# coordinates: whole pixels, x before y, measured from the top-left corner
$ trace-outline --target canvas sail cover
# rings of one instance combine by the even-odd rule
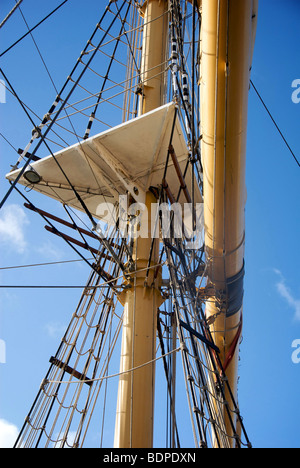
[[[118,203],[120,194],[130,193],[139,202],[143,202],[146,191],[151,187],[157,187],[161,186],[165,170],[169,146],[171,141],[183,175],[185,173],[185,182],[188,188],[192,188],[192,172],[189,164],[186,174],[187,163],[189,155],[183,131],[173,103],[169,103],[140,117],[129,121],[55,153],[30,164],[41,176],[41,181],[30,188],[81,211],[82,207],[72,188],[76,190],[93,216],[97,217],[97,207],[101,202]],[[176,200],[181,186],[171,158],[169,158],[166,180],[172,194]],[[203,202],[200,191],[195,181],[195,202]],[[13,182],[18,175],[20,168],[8,174],[7,178]],[[182,192],[178,200],[181,204],[188,202]],[[18,182],[23,185],[28,186],[28,181],[22,176]]]

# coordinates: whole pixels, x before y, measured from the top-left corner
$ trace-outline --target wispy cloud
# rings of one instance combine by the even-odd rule
[[[59,338],[64,334],[66,329],[66,325],[58,322],[50,322],[45,325],[45,329],[47,333],[50,338],[55,338],[55,339]]]
[[[29,224],[29,221],[23,208],[15,204],[4,206],[0,212],[0,243],[5,246],[16,251],[18,253],[24,253],[27,247],[27,242],[25,236],[25,226]]]
[[[76,431],[69,431],[67,435],[67,438],[64,448],[72,448],[74,444],[76,437],[77,434]],[[55,437],[57,441],[57,443],[53,443],[53,448],[61,448],[64,442],[61,434],[56,434]]]
[[[64,252],[60,249],[55,246],[50,240],[47,240],[40,245],[41,246],[36,247],[36,251],[45,258],[51,259],[53,261],[59,261],[63,259],[64,257]]]
[[[277,290],[281,297],[286,300],[287,304],[294,310],[294,316],[295,320],[300,321],[300,300],[295,298],[289,287],[287,286],[286,281],[280,270],[276,269],[274,269],[274,271],[278,277],[279,279],[276,285]]]
[[[19,432],[17,427],[4,419],[0,419],[0,448],[13,448],[15,442],[17,438]]]

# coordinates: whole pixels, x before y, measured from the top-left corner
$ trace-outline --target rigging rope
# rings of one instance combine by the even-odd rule
[[[124,240],[118,230],[115,234],[118,253],[113,249],[114,245],[105,239],[93,265],[68,242],[71,246],[91,268],[91,274],[78,305],[55,355],[50,361],[51,365],[28,415],[16,444],[20,446],[40,445],[44,440],[46,447],[52,442],[56,445],[77,447],[83,443],[104,381],[107,385],[109,380],[161,360],[165,365],[169,406],[170,445],[179,444],[177,429],[178,419],[173,404],[175,396],[171,384],[174,378],[172,359],[180,351],[193,433],[196,447],[206,447],[210,444],[228,448],[230,444],[224,421],[224,413],[227,413],[238,446],[244,443],[236,433],[233,421],[235,417],[239,420],[247,446],[249,441],[233,396],[229,388],[230,404],[225,399],[226,380],[218,353],[213,353],[213,340],[202,309],[203,302],[210,299],[199,293],[198,271],[202,272],[201,284],[205,269],[203,257],[204,248],[197,253],[186,248],[186,239],[164,239],[158,265],[151,265],[152,246],[149,253],[148,267],[135,271],[126,271],[127,278],[142,271],[146,271],[146,279],[152,267],[158,275],[158,268],[166,264],[171,282],[164,286],[165,299],[169,301],[169,314],[166,319],[166,335],[168,326],[177,330],[180,347],[174,346],[168,341],[167,352],[164,351],[164,336],[160,332],[161,356],[124,372],[108,374],[108,367],[121,327],[122,318],[116,311],[118,292],[122,289],[126,257],[132,261],[130,239]],[[198,58],[194,69],[196,55],[195,38],[201,28],[200,19],[196,14],[196,1],[191,2],[192,14],[193,37],[187,41],[184,29],[189,16],[187,0],[183,14],[178,0],[172,0],[170,18],[172,51],[168,69],[172,76],[171,87],[177,105],[170,140],[171,147],[176,117],[185,121],[185,138],[189,145],[190,157],[185,161],[177,196],[177,202],[185,187],[188,170],[192,173],[192,191],[191,202],[195,205],[194,191],[196,187],[195,174],[201,190],[201,169],[199,154],[199,116],[190,111],[197,107],[198,77]],[[97,47],[93,47],[92,41],[97,31],[103,29],[100,22],[51,108],[39,127],[34,127],[39,137],[46,126],[43,141],[54,124],[66,117],[59,117],[62,111],[71,107],[78,113],[84,111],[76,109],[78,101],[70,105],[69,99],[77,87],[96,99],[95,111],[102,98],[115,55],[122,38],[138,28],[125,31],[125,16],[118,35],[108,42],[115,43],[112,55],[101,50],[109,59],[107,74],[100,77],[103,81],[100,93],[91,93],[80,81],[86,70],[93,71],[90,66],[92,59],[104,44],[104,38],[110,34],[110,28],[106,29]],[[134,80],[141,82],[138,68],[131,50],[132,70],[123,83],[121,94],[134,89]],[[167,151],[164,169],[164,180],[160,189],[160,201],[166,200],[164,182],[169,174],[170,150]],[[59,166],[94,227],[94,221],[79,193],[77,194],[68,177]],[[111,0],[102,19],[108,11],[114,15],[113,22],[121,18],[121,8],[115,13],[109,8],[117,3]],[[72,89],[63,100],[62,93],[71,82]],[[76,435],[73,443],[69,436],[77,422]],[[78,65],[84,67],[77,78],[73,77]],[[36,209],[39,214],[55,229],[46,216]],[[81,233],[72,216],[68,213],[74,226]],[[106,277],[100,274],[105,266],[108,272]],[[82,60],[85,55],[90,56],[86,64]],[[70,380],[65,380],[64,375],[71,374]],[[75,288],[80,286],[64,286],[59,287]],[[125,0],[122,5],[133,4]],[[105,384],[105,401],[108,389]],[[80,380],[71,380],[78,375]],[[115,83],[110,89],[121,84]],[[192,60],[187,61],[190,53]],[[112,338],[113,325],[115,334]],[[22,156],[29,150],[28,146]],[[37,151],[40,141],[33,154]]]
[[[254,84],[252,80],[250,80],[250,82],[254,90],[264,107],[272,121],[285,144],[289,150],[299,168],[300,166],[300,162],[297,158],[283,134],[275,120],[267,106],[264,100]]]
[[[128,14],[130,10],[131,5],[129,2],[128,7],[123,20],[121,20],[121,26],[115,45],[109,64],[101,89],[99,93],[95,107],[90,116],[87,128],[86,129],[85,134],[83,139],[85,140],[89,137],[93,122],[95,118],[102,96],[103,91],[107,81],[112,65],[114,61],[115,55],[120,42],[121,36],[125,27],[125,22]],[[119,17],[119,13],[118,11],[118,15]]]
[[[84,379],[83,383],[101,382],[101,381],[121,376],[126,374],[131,373],[139,369],[154,363],[172,354],[180,351],[182,347],[177,347],[177,348],[158,357],[152,360],[135,367],[132,368],[125,371],[98,378],[90,379]],[[78,384],[78,381],[56,381],[48,380],[47,384],[48,383],[61,384]]]
[[[16,4],[4,19],[1,23],[0,26],[0,30],[3,26],[11,16],[18,7],[22,2],[24,0],[18,0],[18,1],[16,0]]]
[[[69,0],[65,0],[59,5],[51,12],[38,23],[25,34],[4,51],[0,54],[0,58],[3,56],[20,42],[31,33],[44,22],[57,11]]]
[[[0,267],[0,270],[8,270],[24,268],[29,268],[36,267],[53,265],[64,264],[72,263],[77,262],[81,262],[84,260],[80,259],[75,259],[73,260],[69,260],[53,262],[38,263],[34,264],[20,265],[10,266],[4,267]],[[90,257],[88,260],[92,260]]]
[[[102,37],[97,47],[89,59],[83,70],[75,81],[71,89],[68,93],[66,98],[62,100],[61,96],[71,79],[81,60],[78,60],[67,80],[63,86],[60,92],[49,111],[45,116],[39,127],[35,126],[32,120],[17,94],[10,83],[3,70],[0,68],[1,73],[11,88],[14,94],[17,98],[23,109],[33,124],[35,129],[33,136],[17,163],[16,168],[22,159],[22,157],[26,155],[35,139],[39,137],[40,140],[27,160],[25,164],[0,203],[0,210],[29,165],[42,143],[44,143],[63,173],[67,181],[74,192],[78,200],[89,217],[94,227],[96,224],[83,201],[75,189],[50,149],[45,142],[45,138],[65,106],[85,72],[103,43],[105,38],[114,24],[118,16],[115,16]],[[61,100],[62,102],[58,111],[51,119],[50,125],[46,129],[44,135],[40,132],[49,120],[49,117],[58,105]],[[114,1],[110,0],[109,4],[101,18],[94,32],[91,37],[91,41],[108,11],[110,6]],[[118,11],[121,12],[127,1],[125,0]],[[89,41],[87,45],[80,57],[81,59],[89,45]]]

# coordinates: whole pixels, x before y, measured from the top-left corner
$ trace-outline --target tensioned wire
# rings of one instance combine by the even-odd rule
[[[145,365],[146,365],[146,364],[145,363]]]
[[[83,207],[87,213],[90,217],[91,219],[91,217],[87,211],[86,207],[85,206],[85,205],[81,199],[78,193],[77,194],[78,195],[76,195],[78,199],[78,200],[82,202],[80,203],[84,206]],[[71,186],[75,193],[76,194],[76,193],[73,187]],[[54,157],[53,153],[52,156]]]
[[[97,51],[96,49],[89,59],[87,64],[82,71],[61,105],[58,113],[52,118],[51,123],[46,129],[44,134],[41,136],[40,132],[48,120],[46,115],[39,128],[39,134],[35,133],[33,138],[25,150],[27,152],[37,135],[40,135],[40,140],[29,157],[15,180],[0,203],[0,209],[1,209],[21,177],[24,173],[42,143],[45,143],[45,138],[53,125],[74,91],[77,85],[80,81],[86,70],[86,68],[92,61]],[[61,99],[62,94],[70,80],[80,61],[77,61],[72,71],[55,101],[49,111],[50,115],[58,104]],[[111,0],[95,30],[92,36],[92,39],[97,32],[99,23],[101,23],[107,12],[113,0]],[[80,197],[79,200],[89,217],[91,216]],[[111,29],[117,18],[116,15],[108,28],[107,33]],[[107,34],[105,33],[98,45],[98,49],[104,41]],[[9,84],[8,79],[1,68],[0,71]],[[125,0],[119,10],[120,12],[127,2]],[[72,188],[72,185],[64,172],[64,175]],[[83,56],[84,52],[88,47],[88,43],[85,49],[80,56]],[[77,198],[76,190],[73,187],[74,192]],[[48,148],[53,157],[54,156],[49,147]],[[94,223],[93,219],[90,220]],[[11,85],[9,86],[13,89]],[[24,109],[26,113],[28,112]],[[30,115],[29,117],[31,121]]]
[[[84,297],[84,301],[83,303],[81,299],[81,305],[79,310],[79,305],[74,315],[74,320],[79,320],[81,317],[83,320],[81,327],[85,322],[87,326],[88,324],[85,318],[85,314],[89,311],[91,304],[90,300],[88,295],[84,293],[82,297],[83,299]],[[65,337],[65,338],[62,343],[62,346],[64,346],[64,343],[68,344],[68,341],[71,346],[71,337],[77,329],[77,333],[76,334],[78,338],[72,340],[72,341],[74,345],[74,350],[76,350],[76,346],[77,340],[79,337],[79,330],[77,327],[76,322],[74,322],[75,328],[73,326],[73,333],[69,326],[69,331],[66,332]],[[47,411],[49,416],[50,414],[48,410],[49,410],[49,400],[44,409],[42,414],[46,415],[45,411]],[[55,357],[59,357],[61,359],[65,359],[69,360],[69,358],[67,358],[58,351],[58,352]],[[32,411],[36,412],[36,410],[34,409],[36,405],[34,405],[32,410],[31,410],[30,414],[31,418],[33,415]],[[92,286],[90,281],[89,280],[87,287],[87,288]],[[94,315],[97,309],[100,304],[96,304],[96,308],[94,312]],[[60,400],[59,404],[63,404],[63,400]],[[114,293],[111,289],[110,296]],[[85,312],[85,309],[86,305],[85,306],[86,303],[88,307]],[[93,272],[91,278],[96,275]],[[37,427],[36,424],[40,425],[39,424],[36,420],[35,426]],[[67,337],[69,337],[67,343],[66,341]],[[117,268],[117,265],[115,265],[114,268]],[[47,378],[46,379],[50,376],[49,375],[45,377]],[[89,304],[87,304],[87,301],[89,301]],[[91,326],[91,321],[89,321],[89,322]],[[39,419],[41,421],[40,416]],[[50,440],[48,440],[49,444]],[[67,347],[66,350],[67,352]]]
[[[176,348],[154,359],[125,371],[98,378],[92,379],[85,379],[81,382],[85,383],[89,383],[99,381],[101,381],[112,378],[129,373],[131,373],[141,368],[152,364],[157,361],[162,359],[172,354],[181,350],[181,346]],[[78,384],[78,381],[55,381],[50,380],[47,382],[51,383],[60,384]]]
[[[73,367],[77,370],[79,363],[79,361],[82,356],[87,355],[86,361],[84,367],[83,374],[87,376],[93,357],[95,360],[95,368],[93,373],[94,375],[98,366],[96,356],[93,354],[100,339],[99,349],[100,351],[103,335],[102,330],[106,329],[105,325],[103,321],[106,321],[107,314],[111,310],[113,297],[112,291],[106,293],[103,309],[97,321],[98,327],[96,327],[95,333],[87,351],[83,352],[90,334],[90,331],[94,328],[93,324],[98,310],[97,304],[91,312],[91,316],[88,323],[87,320],[87,315],[91,309],[92,303],[88,297],[88,303],[84,313],[81,316],[83,320],[79,329],[76,328],[76,332],[75,339],[66,344],[71,345],[72,353],[75,352],[76,358]],[[82,383],[78,383],[78,390],[73,393],[72,399],[69,403],[69,408],[61,424],[60,432],[64,432],[63,440],[67,440],[66,436],[68,434],[71,422],[73,420],[74,410],[78,411],[77,407],[83,386]],[[63,394],[63,400],[59,402],[59,409],[56,414],[50,432],[50,438],[54,431],[57,431],[57,421],[63,408],[62,402],[63,403],[68,394],[69,384]],[[80,412],[81,418],[85,418],[86,406],[87,405],[91,395],[91,389],[90,387],[84,407]],[[77,349],[77,344],[80,336],[81,339],[80,349]],[[85,324],[88,326],[84,335],[82,328]],[[67,421],[71,421],[67,425],[65,429],[64,428]],[[110,296],[110,302],[107,301]],[[113,301],[117,301],[115,297]],[[47,385],[50,383],[48,380]],[[58,441],[60,436],[58,435]]]
[[[63,2],[39,22],[33,27],[29,31],[16,41],[13,44],[0,54],[0,58],[4,55],[10,50],[14,47],[20,42],[28,35],[32,32],[44,22],[57,11],[69,0],[64,0]]]

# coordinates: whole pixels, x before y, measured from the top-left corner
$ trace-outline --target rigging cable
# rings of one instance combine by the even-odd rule
[[[53,262],[40,263],[34,264],[20,265],[4,267],[0,267],[0,271],[3,270],[10,270],[14,269],[27,268],[45,266],[54,265],[72,263],[77,262],[81,262],[84,260],[82,259],[76,259],[72,260],[69,260]],[[86,260],[92,260],[92,258],[90,258]]]
[[[77,248],[73,246],[71,242],[69,242],[67,238],[60,234],[61,236],[65,241],[85,262],[91,269],[97,272],[96,266],[92,264],[79,252]],[[55,229],[55,227],[43,214],[38,211],[36,207],[32,204],[24,194],[15,186],[15,190],[32,206],[33,211],[35,211],[49,224],[51,228]],[[108,279],[104,277],[103,279],[106,281]]]
[[[1,133],[0,134],[0,135],[8,144],[18,155],[18,151],[6,137]]]
[[[45,137],[63,108],[65,111],[65,105],[75,88],[79,83],[80,80],[105,38],[118,16],[115,16],[108,29],[102,38],[98,46],[94,51],[91,58],[85,66],[83,71],[75,83],[67,97],[52,120],[50,125],[43,136],[41,134],[42,127],[47,123],[48,119],[45,118],[40,126],[36,127],[30,116],[8,80],[5,76],[4,72],[0,70],[7,81],[13,93],[16,97],[29,118],[34,127],[35,131],[29,144],[23,153],[26,154],[33,141],[38,137],[42,137],[35,150],[30,156],[14,182],[12,183],[10,188],[0,204],[0,208],[2,207],[14,187],[29,164],[42,141],[43,141],[56,163],[60,169],[87,215],[91,221],[94,228],[96,228],[96,224],[85,203],[75,188],[71,183],[65,172],[59,163],[51,150],[45,141]],[[104,237],[100,234],[99,240],[109,251],[124,272],[124,267],[121,262],[119,262],[111,247]],[[56,90],[54,83],[33,37],[32,38],[54,87]],[[122,5],[118,10],[119,15],[121,11],[127,0],[125,0]],[[105,13],[98,24],[99,27],[105,15]],[[57,97],[56,104],[62,99]],[[71,76],[77,66],[76,64],[71,74]],[[124,26],[124,22],[122,22],[122,27],[120,34]],[[92,37],[93,37],[98,28],[97,27]],[[23,17],[28,28],[24,15]],[[109,9],[109,5],[106,11],[106,13]],[[129,6],[126,15],[126,17],[129,10]],[[69,75],[67,82],[69,81],[70,77]],[[66,83],[63,88],[63,90],[66,86]],[[80,55],[82,56],[85,51]],[[59,96],[61,95],[62,91]]]
[[[48,75],[56,92],[57,94],[58,92],[58,91],[55,85],[49,70],[44,59],[38,46],[31,31],[24,15],[20,6],[18,5],[19,6],[19,10],[30,35],[35,46],[43,64]]]
[[[0,285],[0,289],[83,289],[87,287],[84,285]],[[109,284],[101,284],[103,285],[93,286],[89,287],[89,289],[109,288],[113,287]],[[121,286],[114,286],[114,289],[121,288],[123,287]]]
[[[18,1],[16,0],[16,4],[4,19],[1,23],[0,26],[0,30],[6,22],[11,16],[15,11],[20,4],[21,4],[23,0],[18,0]]]
[[[31,31],[24,15],[20,6],[19,7],[19,8],[21,15],[23,19],[34,44],[35,47],[42,62],[48,76],[56,93],[57,96],[58,94],[58,90],[55,84],[48,67],[35,39]],[[70,125],[72,128],[74,135],[76,135],[79,142],[79,138],[77,135],[75,131],[75,129],[67,112],[65,108],[64,111],[69,121]]]
[[[113,52],[112,53],[107,71],[103,81],[101,89],[98,96],[96,104],[90,116],[87,128],[86,129],[85,134],[83,138],[84,140],[88,138],[89,138],[90,133],[95,116],[99,106],[106,83],[107,82],[109,73],[111,69],[113,63],[115,59],[115,55],[121,39],[121,37],[123,34],[123,29],[125,32],[125,36],[127,39],[127,36],[125,28],[125,24],[127,17],[128,14],[130,10],[130,2],[124,18],[123,17],[123,21],[121,18],[121,27],[118,34],[114,48]],[[118,13],[118,17],[120,13],[120,11],[119,10]]]
[[[214,429],[216,433],[217,442],[221,445],[222,440],[218,441],[224,436],[224,441],[228,442],[226,438],[227,436],[223,430],[221,414],[215,413],[215,409],[211,399],[214,398],[217,404],[227,405],[227,402],[218,400],[215,396],[211,394],[209,388],[213,388],[213,385],[207,386],[208,379],[204,369],[205,365],[200,358],[202,346],[194,338],[192,327],[184,329],[190,332],[190,336],[184,335],[182,322],[179,317],[184,317],[187,324],[190,324],[188,314],[192,319],[192,326],[196,325],[201,331],[205,331],[206,322],[202,311],[202,317],[200,314],[199,307],[194,298],[197,297],[196,293],[196,287],[194,281],[189,281],[192,275],[190,270],[191,266],[184,257],[188,254],[184,249],[183,244],[178,241],[173,246],[164,241],[164,249],[167,259],[171,282],[171,293],[174,293],[171,297],[170,308],[174,300],[174,315],[176,319],[180,347],[173,346],[172,351],[168,345],[168,353],[164,353],[162,340],[162,356],[152,360],[137,367],[133,367],[125,372],[131,372],[145,365],[150,364],[159,359],[163,359],[165,364],[169,364],[169,374],[167,378],[168,387],[173,376],[171,370],[171,363],[165,358],[175,356],[175,352],[181,350],[186,384],[189,395],[189,401],[193,427],[195,426],[195,433],[197,427],[200,441],[195,436],[195,443],[200,442],[201,447],[207,446],[207,429],[210,423]],[[46,417],[40,418],[40,424],[33,424],[29,416],[26,421],[30,430],[39,432],[38,445],[43,434],[48,438],[48,444],[52,439],[52,434],[58,439],[54,442],[58,444],[70,446],[67,439],[68,435],[72,432],[71,427],[72,419],[76,409],[81,415],[81,420],[73,446],[77,447],[82,436],[86,419],[86,412],[92,401],[91,389],[89,391],[83,411],[80,413],[77,406],[81,390],[86,388],[85,383],[99,382],[99,386],[103,381],[108,382],[109,378],[124,374],[122,373],[108,375],[108,361],[104,372],[100,378],[95,377],[99,375],[98,368],[103,335],[106,326],[102,328],[102,319],[107,321],[112,306],[105,300],[109,300],[109,294],[113,295],[116,291],[109,290],[106,294],[103,308],[104,313],[100,317],[97,324],[92,326],[94,320],[87,321],[87,315],[79,315],[79,306],[72,320],[83,320],[79,328],[74,327],[74,331],[71,337],[77,330],[76,341],[67,340],[68,329],[58,351],[62,349],[67,356],[67,360],[57,354],[55,358],[59,358],[58,363],[65,365],[71,364],[70,359],[77,353],[76,363],[73,366],[74,370],[78,368],[79,359],[85,355],[83,347],[88,333],[95,327],[95,336],[92,342],[92,347],[88,350],[89,354],[84,366],[84,370],[82,374],[81,382],[75,381],[65,381],[63,377],[66,369],[59,365],[53,364],[54,372],[61,373],[57,380],[54,376],[48,380],[49,372],[39,392],[45,394],[45,402],[48,398],[51,404]],[[46,433],[46,425],[51,412],[55,401],[60,405],[58,412],[58,416],[61,410],[67,408],[70,415],[66,414],[66,419],[62,424],[59,435],[55,435],[54,428],[56,421],[56,417],[50,432]],[[92,304],[92,299],[95,300],[95,294],[98,288],[109,285],[110,281],[106,281],[106,283],[99,284],[100,277],[99,272],[94,269],[93,275],[98,273],[96,285],[90,282],[88,286],[84,286],[85,290],[83,294],[85,301],[89,301],[87,311]],[[69,388],[71,383],[79,384],[78,390],[74,390],[74,399],[68,407],[62,405],[68,404],[65,400],[66,393]],[[80,349],[77,349],[77,341],[82,330],[86,324],[88,328]],[[62,384],[67,384],[67,388],[62,400],[58,398],[57,394]],[[51,394],[45,390],[46,384],[57,385],[55,393]],[[94,358],[96,362],[92,378],[88,379],[92,358]],[[210,372],[209,377],[212,378],[220,376],[215,367],[212,369],[205,368]],[[122,264],[122,257],[120,254],[120,263],[114,264],[114,269],[120,273],[120,268]],[[100,338],[99,353],[96,360],[95,353],[96,346],[95,343]],[[150,253],[149,264],[144,270],[148,272],[150,268],[157,268],[158,265],[151,266],[151,251]],[[208,351],[204,346],[205,353],[209,353],[212,366],[214,366],[215,362],[208,347]],[[123,286],[113,286],[123,275],[113,279],[111,289]],[[164,175],[166,175],[170,153],[168,152]],[[195,99],[194,90],[197,81],[193,75],[193,95]],[[195,0],[193,0],[194,16],[193,21],[194,25],[196,20],[195,11]],[[195,121],[193,124],[193,137],[195,142]],[[190,161],[188,160],[184,174],[186,175]],[[180,95],[183,104],[184,101],[180,87],[179,88]],[[193,143],[192,148],[195,157],[195,146]],[[174,258],[173,252],[178,256],[177,261]],[[96,311],[95,309],[92,319],[96,318]],[[66,99],[61,107],[65,109]],[[91,289],[93,297],[89,295],[89,289]],[[34,127],[38,131],[43,127]],[[194,46],[193,55],[195,55],[196,51]],[[56,286],[47,286],[47,288],[52,288]],[[112,267],[113,263],[112,261],[109,266]],[[128,274],[133,274],[137,272],[131,272]],[[58,95],[57,99],[62,100]],[[195,255],[192,260],[195,262]],[[178,78],[176,75],[176,80],[178,83]],[[212,342],[211,335],[209,341]],[[175,416],[174,415],[174,421],[176,425]],[[182,186],[179,191],[181,194]],[[31,286],[34,287],[43,287],[41,286]],[[180,39],[178,35],[177,42]],[[68,286],[59,286],[63,288]],[[195,272],[195,265],[193,270]],[[76,286],[69,286],[75,288]],[[193,202],[195,201],[193,196]],[[100,262],[101,256],[98,262]],[[220,383],[222,383],[219,377]],[[160,262],[162,261],[162,256]]]
[[[41,125],[38,127],[34,126],[35,132],[30,142],[24,152],[26,154],[30,146],[37,137],[41,138],[13,183],[8,191],[0,203],[0,209],[1,209],[14,188],[30,163],[33,157],[43,142],[47,147],[51,154],[54,156],[49,147],[45,142],[45,138],[73,93],[75,89],[97,52],[118,17],[115,16],[95,50],[82,71],[64,100],[60,96],[65,89],[80,61],[78,60],[62,89],[59,95],[58,95],[49,112],[44,118]],[[94,227],[96,224],[80,196],[70,182],[65,173],[63,174],[72,188],[78,200],[89,217]],[[63,101],[59,109],[52,119],[43,136],[41,133],[41,129],[48,123],[48,115],[50,115],[56,107],[60,101]],[[98,29],[100,23],[102,22],[109,7],[108,5],[92,36],[92,39]],[[32,120],[17,94],[14,91],[14,93],[22,107],[32,123]],[[0,67],[0,72],[8,83],[13,92],[13,88],[2,69]],[[122,10],[127,0],[124,1],[119,10],[119,12]],[[87,48],[89,43],[81,54],[82,56]],[[55,157],[54,158],[58,165],[59,164]],[[110,0],[109,6],[112,2],[112,0]],[[60,169],[64,172],[61,166]]]
[[[32,32],[45,21],[51,16],[65,4],[68,0],[64,0],[62,3],[45,17],[25,34],[4,51],[0,54],[0,58],[4,55],[21,41],[28,35]]]
[[[250,82],[254,90],[264,107],[270,117],[276,128],[286,145],[294,159],[298,166],[299,167],[300,167],[300,163],[295,154],[291,148],[283,134],[275,120],[268,108],[266,104],[261,95],[255,86],[252,80],[250,80]]]
[[[165,354],[151,360],[140,365],[127,370],[123,371],[113,374],[104,376],[99,378],[89,379],[85,379],[84,381],[85,383],[89,383],[106,380],[109,379],[130,373],[131,373],[139,369],[152,364],[170,355],[178,352],[181,351],[181,347],[178,347],[166,353]],[[78,384],[78,381],[61,381],[63,380],[55,381],[49,380],[48,383],[57,384]]]
[[[56,142],[49,139],[49,137],[44,139],[48,140],[52,143],[62,148],[66,146],[70,146],[70,144],[65,141],[54,129],[51,129],[54,134],[63,142],[65,146],[63,146],[60,144]],[[42,120],[33,110],[20,99],[19,103],[22,103],[24,107],[25,108],[30,112],[40,121]],[[0,136],[16,151],[18,155],[20,155],[24,153],[24,151],[15,149],[12,144],[6,139],[4,135],[0,133]],[[3,84],[6,90],[7,91],[13,95],[16,99],[18,99],[17,97],[12,91],[9,87],[4,84]]]

